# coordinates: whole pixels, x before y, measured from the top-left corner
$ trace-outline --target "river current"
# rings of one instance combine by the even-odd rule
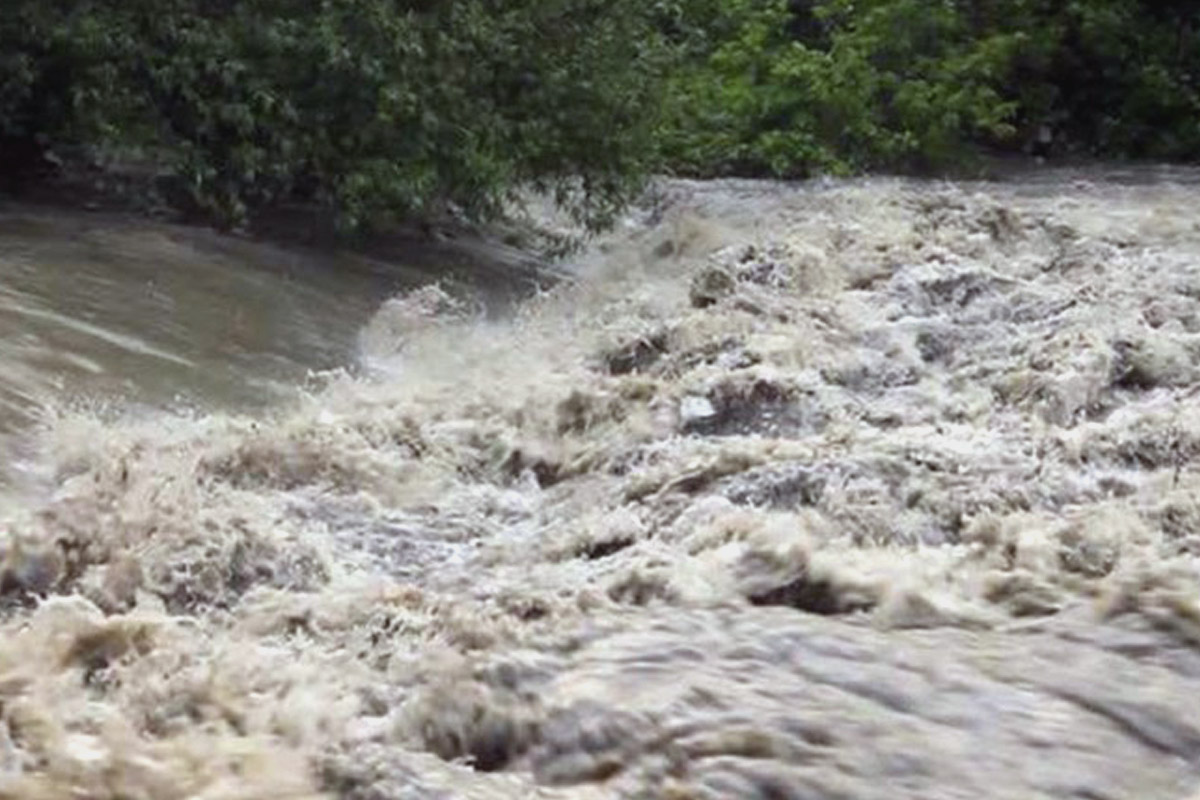
[[[872,179],[802,183],[666,181],[617,227],[568,261],[568,279],[499,315],[435,282],[434,273],[239,241],[154,223],[10,207],[0,214],[0,428],[6,460],[0,536],[0,799],[122,799],[760,798],[1089,798],[1190,800],[1200,783],[1200,277],[1200,179],[1189,169],[1082,169],[1026,172],[988,183]]]

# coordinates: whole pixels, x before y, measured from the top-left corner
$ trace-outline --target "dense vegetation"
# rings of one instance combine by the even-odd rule
[[[259,209],[294,201],[320,204],[346,227],[456,209],[481,218],[495,212],[511,189],[532,184],[556,189],[567,206],[589,222],[602,224],[652,169],[699,174],[806,175],[823,171],[941,168],[982,147],[1022,149],[1050,130],[1054,148],[1096,155],[1188,159],[1200,157],[1200,10],[1194,2],[1136,0],[594,0],[8,0],[0,14],[0,175],[10,183],[40,179],[64,161],[96,161],[117,154],[173,175],[174,202],[230,224]]]
[[[954,163],[973,147],[1028,149],[1042,132],[1051,134],[1053,149],[1097,156],[1190,159],[1200,158],[1200,4],[1177,0],[696,0],[675,28],[688,65],[671,79],[672,120],[662,140],[668,161],[691,172],[792,175],[871,168],[925,169]]]
[[[138,155],[164,165],[177,177],[183,201],[223,221],[238,221],[251,210],[298,198],[328,206],[345,225],[438,212],[452,204],[475,216],[490,213],[511,186],[534,183],[554,189],[587,220],[601,223],[648,166],[661,51],[637,0],[54,0],[7,0],[0,16],[0,142],[8,153],[27,155],[81,143],[90,151]],[[6,157],[6,166],[20,168],[34,162]]]

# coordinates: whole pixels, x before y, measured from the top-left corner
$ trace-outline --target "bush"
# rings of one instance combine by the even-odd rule
[[[47,147],[79,142],[148,154],[174,171],[194,204],[220,221],[236,222],[258,209],[295,199],[319,202],[348,229],[453,207],[478,218],[491,214],[514,187],[532,184],[553,190],[584,221],[600,225],[636,186],[649,154],[661,53],[646,10],[634,0],[326,0],[105,0],[47,3],[23,0],[0,30],[6,69],[0,88],[0,123],[9,147],[20,141]]]
[[[852,3],[842,0],[797,8],[783,0],[745,0],[723,4],[728,20],[721,26],[735,32],[712,45],[675,84],[674,125],[663,137],[670,160],[688,170],[802,176],[815,171],[842,172],[880,166],[919,167],[955,158],[965,137],[1007,135],[1015,103],[1001,97],[999,87],[1020,35],[1000,33],[976,36],[953,4],[897,0]]]
[[[680,171],[698,174],[760,174],[786,177],[877,168],[924,170],[955,164],[979,146],[1014,148],[1026,147],[1044,124],[1053,128],[1063,146],[1100,155],[1193,159],[1200,155],[1200,10],[1185,2],[1153,3],[1130,0],[1061,3],[1050,0],[819,0],[695,0],[678,11],[693,22],[672,25],[684,66],[671,81],[670,122],[661,133],[665,159]]]
[[[10,0],[0,21],[0,178],[35,180],[72,149],[130,154],[172,174],[180,203],[232,225],[262,209],[298,201],[327,209],[343,228],[352,229],[456,209],[475,219],[493,215],[516,188],[551,189],[578,220],[603,225],[655,167],[697,175],[741,174],[791,177],[872,169],[930,170],[956,164],[981,147],[1028,148],[1041,129],[1053,129],[1056,147],[1095,155],[1195,159],[1200,152],[1200,7],[1181,0],[653,0],[57,0]]]

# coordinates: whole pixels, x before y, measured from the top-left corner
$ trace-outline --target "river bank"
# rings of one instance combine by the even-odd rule
[[[0,587],[6,607],[0,649],[0,797],[413,798],[794,797],[1185,798],[1200,782],[1200,729],[1189,706],[1200,685],[1197,366],[1200,362],[1200,191],[1187,180],[1116,181],[1062,173],[1035,183],[938,183],[882,179],[790,185],[755,182],[665,182],[659,200],[570,262],[575,279],[525,300],[509,319],[483,319],[431,289],[403,295],[381,308],[361,336],[364,375],[331,375],[286,409],[250,416],[145,414],[118,424],[66,413],[39,442],[46,482],[5,525]]]

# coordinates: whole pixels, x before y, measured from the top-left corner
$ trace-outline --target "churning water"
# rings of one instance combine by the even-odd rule
[[[1200,785],[1200,315],[1200,187],[1193,172],[1076,170],[974,185],[876,180],[802,185],[666,182],[654,202],[573,262],[574,279],[523,303],[508,320],[488,320],[431,286],[392,297],[379,275],[304,267],[285,274],[237,249],[134,224],[112,227],[29,217],[0,219],[0,397],[28,476],[0,531],[0,798],[316,798],[1113,798],[1183,800]]]

